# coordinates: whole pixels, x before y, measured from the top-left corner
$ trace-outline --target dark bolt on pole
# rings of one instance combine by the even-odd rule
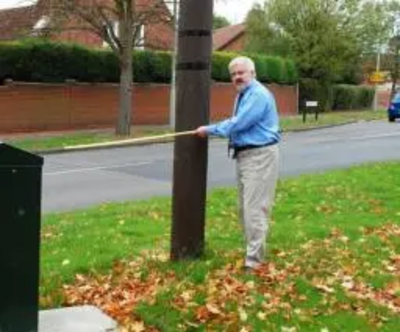
[[[182,0],[180,4],[178,47],[176,84],[176,132],[192,130],[201,125],[207,124],[209,119],[209,109],[211,74],[212,32],[213,0]],[[176,138],[174,149],[173,192],[172,217],[171,259],[176,260],[199,257],[204,253],[205,212],[207,169],[208,140],[193,136],[182,136]]]

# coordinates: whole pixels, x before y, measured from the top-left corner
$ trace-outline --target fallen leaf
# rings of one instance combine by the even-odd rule
[[[240,319],[242,322],[246,322],[248,318],[248,316],[246,312],[241,308],[239,308],[239,315]]]
[[[133,332],[141,332],[145,331],[145,327],[143,322],[134,322],[133,324],[129,324],[127,327],[128,331]]]
[[[314,286],[316,287],[316,288],[323,291],[327,293],[334,293],[334,289],[325,285],[321,284],[318,284]]]
[[[65,266],[70,264],[70,261],[67,259],[66,259],[62,261],[62,266]]]
[[[206,307],[209,312],[213,314],[217,315],[221,314],[221,312],[219,308],[215,305],[211,304],[206,304]]]
[[[281,332],[296,332],[296,327],[283,327],[285,326],[281,327]]]
[[[258,312],[257,315],[258,319],[262,320],[263,322],[266,318],[266,313],[262,312]]]

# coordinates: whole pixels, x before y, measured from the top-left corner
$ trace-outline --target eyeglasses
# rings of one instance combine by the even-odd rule
[[[240,76],[244,74],[245,73],[247,72],[243,70],[238,71],[230,72],[230,76]]]

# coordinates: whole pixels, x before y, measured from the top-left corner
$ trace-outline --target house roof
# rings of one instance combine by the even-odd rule
[[[42,11],[40,7],[36,5],[7,9],[0,11],[0,40],[14,40],[20,37],[26,36],[33,28],[42,16]]]
[[[222,49],[227,45],[245,33],[245,23],[241,23],[241,24],[232,25],[218,29],[213,32],[213,49],[217,51]]]
[[[49,9],[51,5],[51,0],[36,0],[34,4],[27,6],[0,10],[0,40],[16,40],[30,35],[35,29],[38,30],[45,27],[49,24],[51,10]],[[152,7],[152,10],[157,10],[163,17],[170,16],[170,13],[164,1],[162,0],[137,0],[136,5],[139,11],[145,11]],[[164,33],[157,39],[164,38],[163,43],[167,45],[173,45],[172,36],[168,36]],[[160,22],[153,21],[156,19],[149,16],[149,24],[153,25]],[[105,2],[112,0],[103,0]],[[89,2],[90,0],[84,0]]]
[[[46,13],[44,7],[39,5],[42,2],[39,0],[37,3],[29,6],[0,10],[0,40],[15,40],[28,35],[36,24],[41,20]],[[242,35],[245,31],[245,23],[233,25],[218,29],[213,32],[213,50],[220,50]]]

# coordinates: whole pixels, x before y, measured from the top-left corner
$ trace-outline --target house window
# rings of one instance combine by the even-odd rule
[[[37,21],[33,27],[32,31],[32,35],[33,35],[37,36],[42,34],[45,29],[49,27],[50,23],[50,17],[45,15],[44,15]]]
[[[144,25],[140,25],[139,30],[140,28],[137,40],[134,41],[134,49],[140,50],[144,50],[145,46],[145,29]],[[112,24],[113,29],[114,33],[118,38],[119,36],[119,22],[115,20]],[[109,48],[109,44],[104,40],[103,41],[102,47],[105,48]],[[107,30],[108,34],[110,34],[109,29],[107,26]]]
[[[119,37],[119,22],[117,21],[113,21],[111,25],[112,25],[113,33],[114,31],[115,36]],[[108,43],[104,40],[103,41],[102,47],[104,48],[108,48],[110,47]],[[104,26],[107,30],[108,35],[111,35],[110,28],[105,23]]]
[[[138,50],[144,50],[145,42],[145,27],[142,23],[139,28],[140,29],[139,31],[138,38],[139,39],[135,40],[135,46],[134,48]]]

